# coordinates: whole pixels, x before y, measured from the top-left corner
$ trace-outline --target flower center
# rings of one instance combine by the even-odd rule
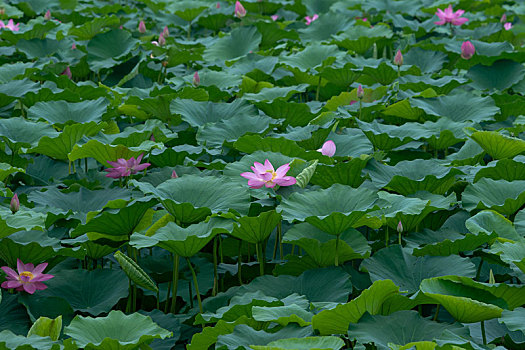
[[[270,181],[273,181],[277,175],[277,174],[276,172],[271,170],[267,170],[266,172],[268,172],[272,174],[272,177]]]
[[[34,276],[31,272],[27,271],[24,271],[19,275],[22,282],[27,282],[31,281],[34,277]]]

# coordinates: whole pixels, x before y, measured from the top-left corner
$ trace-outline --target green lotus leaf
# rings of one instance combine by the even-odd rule
[[[368,27],[360,25],[353,26],[346,30],[342,33],[333,37],[337,45],[346,49],[351,50],[359,54],[364,54],[367,50],[371,48],[374,43],[378,41],[383,41],[392,37],[393,33],[389,26],[381,24],[372,27]],[[327,16],[331,22],[333,20],[332,16]]]
[[[170,110],[170,104],[174,98],[186,98],[188,99],[192,97],[197,99],[197,96],[182,96],[175,94],[168,94],[164,95],[160,95],[153,98],[141,98],[137,96],[130,96],[125,105],[121,105],[118,109],[119,113],[135,117],[142,120],[153,117],[157,118],[163,121],[172,120],[174,124],[180,123],[180,119],[176,118],[175,119]],[[208,98],[207,94],[198,100],[207,100]],[[204,91],[200,89],[196,91]]]
[[[327,233],[318,228],[307,223],[293,225],[283,236],[283,242],[289,243],[301,247],[313,260],[319,267],[325,267],[333,265],[336,252],[336,240],[334,236]],[[340,235],[339,244],[337,249],[338,255],[338,261],[342,263],[349,260],[366,258],[370,255],[371,249],[366,240],[360,232],[354,229],[348,229]]]
[[[503,311],[499,322],[505,324],[509,330],[514,331],[520,331],[525,334],[525,330],[523,329],[523,325],[525,321],[525,308],[521,307],[512,311],[506,310]]]
[[[482,178],[476,183],[467,185],[462,196],[462,203],[464,208],[468,210],[481,209],[492,209],[506,216],[513,214],[520,209],[525,202],[525,193],[522,189],[525,184],[525,181],[514,181],[510,182],[503,180],[495,180],[487,178]]]
[[[307,160],[321,159],[328,160],[328,158],[315,151],[308,151],[297,145],[296,142],[283,137],[278,138],[268,137],[262,137],[259,135],[246,135],[241,137],[234,143],[234,147],[238,150],[245,153],[253,153],[258,151],[279,153],[290,157],[299,158]]]
[[[28,79],[23,79],[21,80],[12,80],[6,83],[0,85],[0,96],[3,95],[11,97],[21,98],[31,92],[36,92],[40,89],[40,85]],[[3,104],[13,101],[11,98],[3,98],[2,100]]]
[[[464,92],[459,93],[424,99],[415,98],[411,99],[411,106],[419,108],[429,115],[439,117],[446,117],[455,122],[462,122],[471,121],[478,122],[491,120],[500,110],[495,104],[493,99],[489,96],[485,97],[479,97],[470,93]]]
[[[484,151],[475,141],[471,139],[467,139],[467,140],[458,152],[450,155],[446,158],[451,162],[451,164],[456,166],[465,165],[472,165],[479,164],[485,155]]]
[[[212,345],[216,343],[217,339],[220,335],[233,333],[236,325],[241,324],[247,324],[252,327],[256,327],[259,323],[252,319],[244,315],[238,318],[232,322],[228,322],[220,320],[212,327],[207,327],[203,328],[202,332],[194,334],[191,340],[191,343],[187,346],[187,350],[198,350],[208,348]]]
[[[205,125],[200,128],[196,136],[198,143],[211,147],[221,147],[226,142],[233,143],[246,134],[260,134],[267,130],[272,119],[265,116],[258,116],[256,117],[245,117],[241,119],[235,119],[224,121],[220,121],[216,123],[210,123]]]
[[[10,164],[4,163],[0,163],[0,181],[4,181],[8,176],[15,173],[20,172],[24,173],[25,171],[24,169],[11,166]]]
[[[512,240],[519,240],[522,238],[516,231],[511,221],[494,211],[488,210],[484,210],[471,217],[465,221],[465,226],[471,233],[479,235],[481,233],[489,234],[495,233],[502,238]]]
[[[429,76],[404,75],[400,79],[400,87],[405,90],[409,89],[416,92],[421,92],[431,87],[438,95],[447,94],[451,92],[452,90],[466,82],[467,82],[467,79],[454,76],[445,76],[437,79],[433,79]],[[431,51],[424,51],[429,52],[436,53]],[[405,63],[406,61],[406,55],[405,57]]]
[[[29,121],[20,117],[16,118],[0,119],[0,135],[2,135],[2,139],[8,144],[11,149],[17,149],[21,147],[27,147],[36,146],[36,145],[42,136],[54,137],[59,134],[48,124],[41,122],[35,122]]]
[[[406,99],[401,101],[394,103],[390,105],[385,109],[383,113],[387,115],[415,121],[419,120],[425,113],[420,109],[411,107],[409,100]],[[379,132],[384,131],[385,128],[390,128],[394,130],[398,130],[393,126],[380,124],[373,120],[378,125],[369,132],[377,139],[378,138],[380,139],[375,142],[383,141],[384,142],[392,141],[388,137],[384,137],[380,138],[373,133],[374,131]],[[417,127],[421,128],[418,124]]]
[[[89,100],[76,103],[71,103],[64,101],[56,101],[38,102],[27,110],[28,118],[32,119],[36,121],[43,119],[51,124],[64,125],[64,124],[79,123],[100,122],[103,114],[106,112],[109,102],[104,98],[100,98],[96,100]]]
[[[335,183],[346,185],[356,188],[360,186],[365,179],[361,174],[362,171],[371,157],[354,158],[347,162],[339,162],[334,165],[318,164],[315,172],[310,181],[313,185],[318,185],[324,188],[328,188]]]
[[[138,346],[146,345],[150,343],[155,339],[164,339],[173,335],[172,333],[154,323],[151,318],[137,313],[126,315],[120,311],[113,310],[105,317],[94,318],[88,317],[76,316],[70,324],[64,329],[64,333],[72,338],[76,342],[77,346],[87,349],[110,349],[123,350],[134,349]]]
[[[420,126],[421,131],[417,128],[417,133],[428,142],[429,146],[433,149],[446,149],[467,139],[463,129],[471,125],[470,123],[457,123],[452,121],[445,117],[444,117],[437,120],[436,122],[428,121],[421,125]],[[411,127],[415,127],[417,125],[411,125]]]
[[[359,80],[361,82],[368,85],[373,85],[374,83],[378,83],[382,85],[388,85],[394,82],[398,77],[397,67],[390,63],[382,62],[375,66],[376,67],[366,66],[363,68],[362,75]]]
[[[473,83],[472,85],[477,89],[483,90],[485,89],[490,90],[494,89],[499,90],[504,90],[512,86],[522,80],[525,75],[525,67],[520,63],[510,60],[497,60],[489,66],[481,65],[479,64],[469,69],[465,77],[472,79]]]
[[[97,160],[101,164],[109,167],[108,161],[116,161],[120,158],[128,159],[132,157],[137,157],[141,154],[149,152],[155,148],[160,148],[163,144],[150,141],[145,141],[136,147],[128,147],[121,145],[115,145],[105,144],[93,139],[82,145],[75,144],[72,150],[68,155],[68,159],[71,161],[91,157]]]
[[[8,330],[4,330],[0,332],[0,347],[3,349],[9,349],[48,350],[52,350],[60,348],[57,342],[52,340],[48,337],[42,337],[38,335],[31,335],[27,337],[21,335],[17,335]]]
[[[255,330],[247,325],[241,324],[236,326],[231,334],[219,335],[217,340],[216,347],[219,349],[235,350],[241,347],[248,350],[252,345],[266,345],[271,342],[282,339],[295,338],[304,338],[314,335],[309,327],[301,327],[294,325],[289,325],[273,333],[269,333],[262,330],[260,331]]]
[[[446,167],[438,160],[434,159],[429,160],[417,159],[412,161],[401,161],[392,167],[373,161],[369,161],[366,168],[373,182],[380,186],[397,192],[403,195],[406,195],[420,191],[427,191],[436,194],[444,194],[454,185],[456,175],[462,172],[456,168]]]
[[[106,27],[111,27],[115,28],[118,27],[120,22],[118,17],[115,15],[108,15],[101,17],[97,17],[90,21],[88,21],[79,26],[73,27],[69,30],[68,34],[74,36],[79,40],[89,40],[93,38],[97,34],[101,33],[102,29]]]
[[[467,329],[457,325],[452,325],[445,323],[438,323],[422,317],[415,311],[409,310],[402,310],[388,316],[374,315],[364,315],[358,324],[350,324],[348,331],[348,336],[352,339],[357,339],[361,344],[372,343],[379,349],[390,349],[389,344],[405,345],[410,343],[422,341],[431,341],[435,338],[437,338],[447,330],[460,335],[468,335]]]
[[[266,103],[256,103],[256,106],[269,116],[276,119],[285,118],[285,124],[293,126],[306,126],[311,120],[315,118],[315,114],[312,113],[309,105],[292,102],[288,102],[279,99]]]
[[[176,179],[171,179],[164,182],[155,188],[150,184],[134,181],[133,184],[139,188],[142,192],[154,194],[163,204],[168,212],[172,215],[179,221],[184,224],[196,223],[203,220],[209,215],[222,212],[225,213],[232,210],[240,214],[247,214],[249,203],[249,193],[247,187],[219,178],[210,176],[204,177],[193,175],[185,175]]]
[[[64,128],[62,132],[55,137],[44,136],[40,138],[37,146],[30,149],[29,152],[44,154],[52,158],[62,160],[68,160],[68,154],[72,151],[75,144],[85,136],[92,136],[96,134],[104,128],[104,124],[98,124],[95,122],[88,122],[88,123],[68,125]]]
[[[186,0],[184,1],[180,1],[173,3],[169,4],[166,9],[173,13],[187,22],[192,22],[200,14],[207,8],[211,5],[207,2],[203,1],[195,1],[191,0],[191,1]]]
[[[55,277],[46,282],[47,289],[39,293],[39,297],[57,297],[65,299],[74,310],[90,314],[96,316],[106,312],[112,308],[121,299],[127,297],[128,293],[128,280],[126,276],[122,271],[118,270],[97,269],[90,271],[81,269],[77,270],[68,270],[52,271]]]
[[[331,12],[330,14],[322,15],[315,21],[315,24],[298,30],[300,37],[303,42],[307,42],[314,43],[329,40],[337,33],[348,30],[351,26],[351,19],[345,14],[337,12]],[[319,12],[311,12],[315,14]]]
[[[333,66],[326,67],[322,70],[321,77],[325,79],[329,82],[341,87],[345,87],[349,86],[355,82],[360,76],[362,72],[358,72],[351,70],[354,66],[349,63],[340,68],[337,68]]]
[[[285,101],[289,99],[294,95],[298,93],[303,93],[307,88],[309,84],[300,84],[284,87],[267,87],[263,88],[260,92],[256,93],[248,93],[243,96],[246,100],[258,102],[267,102],[279,99],[281,99]]]
[[[79,247],[73,248],[69,248],[62,246],[60,240],[49,237],[44,231],[24,231],[14,233],[0,241],[0,257],[11,266],[16,266],[17,258],[25,262],[42,263],[59,256],[72,257],[83,259],[86,254],[84,250]]]
[[[469,136],[475,141],[490,155],[495,159],[512,158],[517,155],[525,152],[525,141],[521,139],[504,135],[496,131],[475,131]]]
[[[525,180],[525,162],[522,162],[524,156],[520,156],[513,159],[501,159],[496,161],[490,162],[487,166],[480,169],[475,175],[474,182],[478,181],[482,178],[490,178],[496,180],[502,179],[508,181],[521,180]]]
[[[19,40],[16,45],[17,49],[22,52],[26,55],[28,59],[32,59],[44,57],[55,54],[59,51],[70,49],[66,43],[55,40],[49,38],[39,39],[36,38],[28,40],[23,39]]]
[[[257,51],[262,38],[262,36],[258,31],[256,27],[250,26],[252,27],[238,27],[231,31],[229,35],[219,38],[206,49],[203,56],[206,61],[223,60],[229,60],[244,56],[251,51]]]
[[[410,125],[405,124],[407,127],[403,126],[398,127],[379,123],[375,120],[371,123],[367,123],[356,119],[359,127],[372,143],[376,149],[388,151],[408,143],[414,140],[413,138],[416,133],[419,137],[419,132],[413,130],[413,127],[408,127]]]
[[[28,337],[34,334],[43,337],[49,336],[53,341],[59,340],[58,339],[62,330],[62,316],[58,316],[56,319],[52,319],[45,317],[39,317],[32,326],[28,333]]]
[[[378,198],[377,193],[372,190],[364,188],[353,189],[351,187],[338,184],[335,184],[327,189],[305,191],[301,193],[296,192],[286,199],[285,198],[277,208],[278,211],[282,212],[284,219],[291,222],[295,220],[301,221],[305,221],[330,234],[338,235],[350,228],[366,225],[377,227],[378,222],[366,214],[374,209],[374,205]]]
[[[26,69],[32,67],[32,64],[28,62],[18,62],[10,64],[3,64],[0,68],[0,84],[4,84],[14,80],[18,76],[24,74]]]
[[[257,115],[256,109],[251,105],[244,102],[240,99],[237,99],[231,103],[225,103],[205,102],[181,99],[176,99],[171,102],[170,107],[171,112],[177,114],[181,115],[183,120],[190,124],[191,126],[200,127],[207,123],[215,123],[221,121],[225,121],[230,119],[234,119],[250,117],[256,117]]]
[[[327,61],[334,60],[339,57],[342,57],[344,53],[338,50],[337,46],[333,45],[324,45],[317,43],[313,43],[300,52],[289,55],[280,57],[280,62],[289,67],[296,68],[303,72],[308,72],[323,65]]]
[[[341,134],[334,133],[330,133],[327,138],[333,140],[337,147],[335,155],[343,157],[359,157],[365,159],[370,159],[362,156],[365,155],[370,155],[374,152],[372,143],[367,138],[360,129],[346,128],[342,130]],[[324,139],[317,145],[320,147]]]
[[[0,238],[4,238],[16,232],[24,230],[26,231],[35,230],[42,230],[45,226],[45,222],[47,215],[39,212],[24,208],[20,208],[20,210],[14,214],[6,207],[0,207]]]
[[[18,302],[16,294],[4,293],[0,302],[0,326],[3,331],[12,334],[11,332],[18,334],[27,334],[30,328],[31,324],[26,308]]]
[[[131,236],[130,244],[137,248],[151,247],[156,245],[174,254],[184,257],[191,257],[197,253],[218,234],[228,233],[233,229],[233,224],[231,220],[218,218],[212,218],[207,222],[203,222],[183,228],[173,222],[169,222],[163,227],[159,229],[156,233],[151,236],[147,236],[136,233]]]
[[[88,53],[87,60],[90,68],[96,71],[100,71],[100,69],[111,68],[116,64],[118,60],[129,53],[137,45],[138,40],[133,38],[128,31],[115,29],[107,32],[95,35],[88,43],[86,48]]]
[[[490,284],[478,282],[466,277],[452,276],[430,278],[422,281],[420,289],[425,295],[435,300],[443,306],[457,321],[465,323],[473,323],[500,317],[503,310],[512,310],[525,302],[525,294],[522,290],[524,286],[520,285],[510,285],[502,283]]]
[[[451,275],[473,277],[476,275],[476,266],[467,258],[463,258],[454,255],[446,257],[434,256],[416,257],[410,254],[409,249],[396,245],[381,249],[371,257],[364,260],[361,266],[369,272],[372,281],[377,281],[389,279],[399,286],[402,291],[407,291],[411,294],[417,292],[422,281],[427,278]]]
[[[281,215],[274,211],[262,212],[258,217],[252,217],[244,216],[235,220],[238,222],[234,226],[231,235],[244,241],[255,244],[260,243],[267,239],[281,220]]]
[[[525,273],[525,242],[521,241],[517,242],[500,242],[496,241],[491,247],[490,251],[491,253],[499,255],[502,261],[512,266],[515,266]]]
[[[345,345],[342,339],[335,337],[324,336],[322,337],[314,337],[296,338],[284,339],[273,341],[264,346],[254,345],[250,347],[255,350],[337,350],[341,349]]]
[[[424,73],[432,73],[440,71],[448,58],[445,53],[439,51],[425,50],[421,48],[417,47],[412,47],[408,52],[403,55],[404,63],[408,65],[413,65],[417,67]],[[406,80],[406,77],[402,77],[402,81]],[[445,80],[450,77],[444,77]]]
[[[364,290],[359,296],[347,303],[338,305],[331,309],[324,310],[313,316],[312,321],[312,326],[315,330],[319,331],[321,335],[340,334],[345,334],[348,330],[350,323],[357,323],[365,313],[369,313],[373,315],[382,313],[382,304],[391,296],[399,293],[399,288],[391,280],[375,281],[369,288]]]
[[[282,326],[286,326],[291,323],[297,323],[299,326],[304,327],[310,325],[313,314],[305,310],[301,307],[295,304],[273,307],[255,306],[252,309],[253,318],[257,321],[264,322],[274,322]]]
[[[89,238],[105,238],[116,241],[127,240],[141,223],[143,218],[156,200],[147,197],[146,199],[133,201],[123,208],[103,210],[93,217],[85,224],[78,225],[70,234],[73,239],[86,233],[93,235]]]

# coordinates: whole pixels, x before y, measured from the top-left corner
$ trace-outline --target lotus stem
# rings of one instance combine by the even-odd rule
[[[191,36],[191,28],[192,24],[191,21],[189,21],[188,26],[187,35],[187,39],[190,40]]]
[[[242,285],[242,246],[243,241],[241,240],[239,240],[238,259],[238,276],[239,284]]]
[[[359,99],[359,119],[362,120],[362,99]]]
[[[258,257],[259,266],[260,276],[264,276],[264,258],[262,250],[262,246],[260,243],[256,243],[257,259]]]
[[[198,285],[197,277],[194,269],[189,258],[187,257],[186,256],[187,263],[191,271],[195,287],[195,289],[197,297],[200,313],[203,313],[203,310],[201,298]]]
[[[177,293],[179,274],[179,255],[174,253],[173,258],[173,265],[172,288],[172,298],[171,309],[171,313],[175,313],[176,311],[176,305]]]
[[[386,247],[390,246],[389,245],[389,229],[388,225],[386,225],[386,229],[385,242]]]
[[[398,242],[401,247],[402,245],[402,231],[398,232]]]
[[[169,281],[168,284],[166,300],[164,308],[164,313],[166,313],[167,315],[169,307],[170,293],[172,286],[172,281]]]
[[[340,234],[337,234],[336,237],[336,244],[335,248],[336,252],[335,253],[335,266],[338,266],[339,262],[338,256],[338,252],[339,244]]]
[[[217,235],[214,239],[213,244],[213,254],[214,274],[214,282],[212,292],[212,296],[214,296],[217,294],[218,286],[218,267],[217,269],[218,262],[217,253],[218,237]]]
[[[433,321],[436,321],[438,317],[440,309],[440,304],[437,304],[436,309],[435,316],[434,314]]]
[[[321,74],[319,74],[319,78],[317,87],[316,92],[316,101],[319,101],[319,98],[321,86],[321,78],[322,80]]]
[[[485,322],[483,321],[481,321],[481,331],[482,335],[483,345],[486,345],[487,343],[485,327]]]
[[[282,223],[280,220],[277,227],[277,230],[279,242],[280,260],[282,260],[284,256],[283,253],[282,233]]]

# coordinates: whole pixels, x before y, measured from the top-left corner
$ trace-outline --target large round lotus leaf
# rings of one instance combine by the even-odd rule
[[[303,223],[295,225],[287,231],[283,237],[283,242],[289,243],[301,247],[315,261],[317,265],[325,267],[333,265],[336,254],[336,240],[334,236],[326,233],[320,229],[307,223]],[[371,248],[363,235],[358,231],[354,229],[349,229],[340,235],[339,245],[337,250],[338,254],[338,261],[342,263],[349,260],[367,258],[370,254]]]
[[[425,50],[418,47],[415,47],[410,49],[407,53],[403,55],[404,60],[404,64],[417,66],[423,73],[431,73],[436,72],[440,70],[447,59],[447,55],[444,53],[439,51]]]
[[[399,288],[390,280],[384,280],[382,281],[376,281],[368,288],[363,291],[359,296],[347,303],[339,305],[331,309],[321,311],[312,318],[312,326],[315,330],[319,331],[321,335],[338,334],[346,334],[350,323],[357,323],[362,316],[366,313],[374,315],[381,313],[383,302],[390,297],[399,293]]]
[[[295,304],[289,304],[291,305],[279,306],[273,306],[269,307],[265,306],[256,306],[252,307],[252,316],[256,321],[267,322],[274,322],[282,326],[287,326],[288,324],[295,323],[302,327],[310,326],[313,314],[307,311],[303,308]]]
[[[204,59],[208,61],[221,60],[229,60],[244,56],[251,51],[257,51],[262,38],[261,34],[258,32],[256,27],[253,26],[239,27],[232,30],[229,35],[218,39],[207,48],[204,53]]]
[[[519,138],[507,136],[495,131],[475,131],[469,136],[475,141],[491,156],[495,159],[512,158],[517,155],[525,152],[525,141]]]
[[[118,27],[120,23],[119,18],[115,15],[108,15],[100,17],[96,17],[92,20],[86,22],[79,26],[72,27],[67,34],[74,36],[79,40],[90,40],[96,35],[102,32],[104,28],[109,27]]]
[[[490,210],[484,210],[471,217],[465,221],[465,226],[471,233],[476,234],[484,233],[489,235],[493,233],[497,233],[497,236],[508,240],[521,240],[522,237],[517,233],[512,222],[497,212]]]
[[[16,334],[21,334],[25,335],[30,328],[31,324],[27,311],[22,305],[18,303],[17,299],[17,295],[3,292],[0,304],[0,329],[7,331],[8,330],[13,332]],[[1,339],[0,342],[1,345]]]
[[[51,297],[59,297],[65,299],[75,311],[85,312],[95,316],[109,311],[122,298],[128,296],[128,280],[125,274],[120,270],[96,269],[92,271],[82,270],[53,270],[52,273],[55,277],[46,282],[47,289],[39,293],[40,296]]]
[[[346,49],[354,51],[359,54],[364,54],[375,42],[392,37],[393,33],[389,26],[379,24],[372,27],[362,26],[360,25],[352,26],[344,31],[340,30],[338,31],[342,33],[333,37],[336,44]],[[325,17],[327,23],[333,22],[334,17],[330,15]]]
[[[462,203],[464,208],[468,210],[479,209],[492,209],[504,215],[509,215],[513,214],[520,209],[525,202],[525,181],[514,181],[510,182],[503,180],[495,180],[487,178],[483,178],[473,184],[469,184],[465,189],[462,196]]]
[[[227,212],[232,210],[241,214],[247,214],[249,206],[249,193],[247,187],[228,181],[223,178],[214,177],[210,176],[206,177],[202,177],[195,175],[184,175],[184,176],[166,181],[155,188],[151,185],[146,183],[134,182],[137,187],[144,192],[154,194],[163,204],[168,212],[183,224],[195,223],[203,220],[212,213]]]
[[[11,97],[15,97],[20,98],[24,97],[27,93],[32,92],[38,92],[40,85],[28,79],[23,79],[21,80],[12,80],[8,82],[4,83],[0,85],[0,94],[2,94]],[[2,98],[2,102],[6,103],[11,101],[13,99],[8,99]]]
[[[76,103],[72,103],[64,101],[55,101],[39,102],[32,106],[28,111],[28,117],[31,119],[38,120],[43,119],[51,124],[57,124],[61,125],[73,122],[74,123],[87,123],[93,121],[97,122],[101,121],[102,115],[105,113],[109,103],[106,98],[100,98],[96,100],[89,100]]]
[[[69,49],[68,45],[63,41],[59,42],[59,41],[47,38],[42,39],[38,39],[33,39],[27,40],[23,39],[19,40],[16,45],[18,50],[24,53],[27,57],[29,59],[41,58],[46,56],[55,54],[58,50],[65,50]]]
[[[287,121],[284,122],[289,125],[296,126],[306,126],[311,120],[315,118],[315,114],[313,113],[308,105],[292,102],[288,102],[280,100],[276,100],[269,103],[257,103],[256,106],[269,116],[276,119],[283,118]]]
[[[324,188],[328,188],[335,183],[346,185],[356,188],[360,186],[365,179],[361,174],[361,172],[371,157],[364,156],[366,157],[353,158],[347,162],[339,162],[334,165],[318,164],[314,174],[310,180],[311,183],[315,185],[319,185]]]
[[[127,54],[133,49],[138,42],[138,40],[133,38],[130,32],[122,30],[116,29],[104,33],[98,34],[87,43],[88,61],[91,68],[97,71],[103,68],[111,68],[116,64],[118,59]]]
[[[515,266],[525,273],[525,242],[522,241],[518,242],[507,242],[501,243],[496,241],[491,247],[490,253],[499,255],[502,261],[506,263],[511,265],[511,267]]]
[[[244,117],[241,119],[237,119],[224,121],[220,121],[216,123],[210,123],[203,126],[199,129],[196,137],[198,142],[209,147],[222,147],[223,143],[227,142],[232,143],[239,139],[242,136],[248,133],[251,134],[259,134],[264,132],[269,126],[272,119],[265,116],[259,116],[255,117]]]
[[[421,281],[427,278],[451,275],[473,277],[476,275],[476,266],[467,258],[463,258],[453,255],[446,257],[434,256],[416,257],[410,254],[410,250],[397,245],[394,245],[380,250],[371,257],[362,262],[361,267],[368,271],[372,281],[377,281],[389,279],[399,286],[401,290],[412,294],[418,291]]]
[[[345,13],[332,12],[329,14],[320,16],[313,25],[298,30],[300,37],[303,42],[309,42],[314,43],[329,40],[336,34],[342,32],[346,32],[351,26],[351,18]]]
[[[471,68],[465,76],[473,80],[473,86],[478,89],[488,89],[505,90],[523,79],[525,75],[525,67],[520,63],[510,60],[498,60],[491,65],[491,66],[477,65]]]
[[[327,189],[305,191],[301,193],[296,192],[286,199],[285,198],[277,208],[278,211],[282,212],[284,219],[290,222],[296,220],[301,221],[305,221],[328,233],[336,235],[340,234],[350,228],[355,227],[359,227],[365,225],[376,226],[377,222],[372,218],[367,216],[367,212],[371,211],[378,198],[376,192],[372,190],[364,188],[355,189],[348,186],[335,184]]]
[[[411,105],[421,109],[430,115],[438,117],[446,117],[455,122],[460,122],[471,121],[478,122],[490,120],[501,110],[495,104],[493,99],[489,96],[485,97],[480,97],[470,93],[462,91],[455,94],[447,95],[434,98],[422,99],[415,98],[411,100]]]
[[[253,153],[257,151],[262,151],[279,153],[286,156],[308,160],[320,159],[322,161],[329,161],[327,157],[325,157],[316,151],[307,151],[300,147],[296,142],[283,137],[276,138],[270,137],[262,137],[259,135],[245,135],[237,140],[234,144],[234,147],[240,151],[246,153]]]
[[[4,181],[9,175],[19,172],[25,172],[25,170],[21,168],[13,167],[10,165],[6,163],[0,163],[0,181]]]
[[[280,62],[290,67],[298,69],[303,72],[307,72],[322,65],[325,61],[330,59],[334,60],[338,57],[341,57],[345,54],[341,51],[339,51],[336,45],[323,45],[316,43],[309,46],[300,52],[287,56],[280,57]]]
[[[255,330],[249,326],[241,324],[242,325],[237,325],[231,334],[223,335],[219,335],[216,344],[217,349],[237,350],[239,347],[247,349],[252,345],[266,345],[271,342],[281,339],[296,338],[304,338],[309,336],[313,336],[312,330],[308,327],[300,327],[296,325],[289,325],[273,333],[269,333],[262,330],[258,331]]]
[[[508,181],[521,180],[525,180],[525,163],[522,155],[513,159],[503,159],[496,161],[488,163],[486,167],[482,167],[476,174],[474,178],[474,182],[478,181],[482,178],[490,178],[496,180],[502,179]]]
[[[8,207],[0,207],[0,238],[6,237],[13,233],[24,230],[28,231],[31,230],[42,230],[45,226],[46,214],[29,209],[21,208],[14,216]]]
[[[503,310],[511,310],[525,303],[525,298],[524,285],[510,285],[502,283],[490,284],[477,282],[467,277],[449,276],[426,279],[421,283],[420,290],[427,296],[435,300],[443,306],[457,321],[465,323],[472,323],[500,317]]]
[[[403,345],[414,342],[421,341],[431,341],[441,336],[444,332],[449,331],[458,335],[468,335],[468,329],[461,326],[435,322],[420,316],[416,311],[408,310],[404,311],[399,311],[388,316],[372,315],[366,315],[356,324],[350,324],[348,331],[348,335],[350,339],[357,339],[361,344],[372,343],[379,349],[390,349],[389,344]]]
[[[186,0],[184,1],[180,1],[169,3],[166,9],[174,13],[179,17],[186,21],[190,22],[194,20],[197,16],[210,6],[209,2],[191,0],[191,1]]]
[[[26,69],[32,67],[32,63],[26,62],[28,63],[22,62],[17,62],[12,64],[5,64],[0,67],[0,84],[4,84],[14,80],[15,77],[19,75],[23,75]]]
[[[135,349],[139,346],[149,344],[155,339],[163,339],[171,336],[172,333],[154,323],[151,318],[137,313],[126,315],[122,312],[113,310],[105,317],[94,318],[88,317],[76,316],[70,324],[64,329],[64,333],[72,338],[76,342],[77,346],[88,349],[104,349],[127,350]]]
[[[252,217],[244,216],[236,220],[237,222],[231,232],[231,235],[244,241],[255,244],[263,242],[270,235],[281,220],[281,215],[274,211],[262,212],[258,217]]]
[[[264,87],[260,92],[256,93],[247,93],[243,96],[246,100],[251,101],[262,102],[260,101],[269,102],[277,99],[281,99],[285,101],[289,99],[294,95],[298,93],[303,93],[307,88],[309,84],[301,84],[284,87]]]
[[[273,341],[264,346],[254,345],[250,347],[256,350],[325,350],[337,350],[341,349],[345,345],[342,339],[335,337],[331,337],[326,336],[322,337],[315,337],[295,338],[285,339]]]
[[[76,160],[91,157],[96,159],[101,164],[109,167],[108,161],[116,161],[121,158],[128,159],[132,157],[136,158],[141,154],[147,153],[154,149],[163,147],[163,144],[150,141],[145,141],[136,147],[127,147],[123,145],[113,145],[101,142],[95,139],[93,139],[82,145],[75,144],[72,150],[68,155],[68,160],[72,162]]]
[[[156,245],[173,253],[185,257],[191,257],[197,253],[218,234],[223,233],[229,233],[233,227],[233,221],[219,218],[212,218],[207,222],[203,222],[183,228],[173,222],[169,222],[163,227],[159,229],[156,233],[151,236],[147,236],[140,234],[134,234],[131,238],[130,244],[138,248],[150,247]]]
[[[0,347],[3,349],[11,349],[44,350],[52,350],[60,348],[59,342],[54,341],[49,337],[42,337],[38,335],[32,335],[28,337],[21,335],[17,335],[8,330],[4,330],[0,332]]]
[[[55,137],[59,134],[48,124],[41,122],[35,122],[29,121],[21,117],[17,118],[0,119],[0,134],[3,140],[17,148],[24,147],[36,146],[40,138],[44,136]]]
[[[505,324],[509,330],[516,331],[520,331],[525,334],[525,329],[522,327],[525,323],[525,308],[521,307],[512,311],[506,310],[503,311],[499,322]]]
[[[415,136],[420,137],[426,136],[418,132],[408,125],[404,126],[395,126],[378,123],[376,119],[370,124],[357,119],[358,126],[377,149],[388,151],[413,141]]]

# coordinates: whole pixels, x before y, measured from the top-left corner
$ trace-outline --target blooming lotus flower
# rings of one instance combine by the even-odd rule
[[[9,289],[14,288],[18,291],[24,290],[28,293],[32,294],[37,290],[43,290],[48,287],[42,282],[52,278],[55,276],[48,274],[42,274],[43,270],[47,267],[48,263],[44,263],[40,264],[35,267],[32,263],[23,264],[21,260],[17,258],[17,266],[18,274],[12,269],[6,266],[0,267],[7,275],[7,280],[1,284],[1,288]]]
[[[45,21],[46,20],[50,20],[51,19],[51,15],[50,10],[47,10],[44,16]]]
[[[15,193],[10,202],[10,209],[14,215],[19,209],[20,207],[20,203],[17,194],[16,195]]]
[[[462,43],[461,48],[461,56],[462,58],[467,60],[471,58],[474,54],[475,52],[475,48],[473,44],[469,41],[466,41]]]
[[[317,150],[317,151],[322,153],[323,155],[331,157],[334,156],[334,155],[336,151],[336,147],[335,143],[331,140],[329,140],[325,142],[321,148]]]
[[[403,56],[400,50],[398,50],[394,58],[394,64],[398,66],[404,65],[403,64]]]
[[[463,10],[458,10],[454,12],[451,4],[450,6],[444,10],[446,11],[444,11],[440,9],[437,10],[436,14],[440,19],[440,21],[434,23],[438,25],[443,25],[447,23],[451,23],[453,25],[458,26],[463,24],[467,22],[468,20],[467,18],[461,17],[465,11]]]
[[[296,184],[296,179],[291,176],[286,176],[286,174],[290,168],[289,163],[282,165],[275,171],[269,160],[266,158],[264,165],[258,162],[254,162],[254,166],[251,167],[253,172],[244,172],[239,175],[249,180],[248,185],[253,189],[258,189],[264,186],[268,188],[272,188],[276,185],[283,186],[290,186]]]
[[[279,17],[279,15],[273,15],[269,17],[274,21],[276,21]]]
[[[356,92],[356,96],[358,99],[362,99],[364,96],[364,91],[361,85],[359,85]]]
[[[72,74],[69,65],[61,74],[61,75],[65,75],[70,79],[72,78]]]
[[[504,29],[508,31],[509,30],[512,28],[512,24],[511,22],[508,22],[504,23]]]
[[[145,169],[151,165],[150,163],[146,163],[140,164],[143,157],[143,153],[136,158],[132,157],[128,160],[123,159],[125,158],[118,158],[117,162],[107,161],[113,168],[103,169],[109,173],[105,177],[118,178],[125,177],[136,174],[137,172]]]
[[[138,27],[138,31],[143,34],[146,32],[146,28],[145,23],[144,21],[140,21]]]
[[[318,14],[314,14],[312,17],[306,16],[305,15],[306,25],[310,25],[311,23],[319,18]]]
[[[15,25],[13,19],[10,19],[7,25],[4,24],[4,22],[0,20],[0,29],[6,28],[10,30],[15,32],[19,31],[20,22]]]
[[[200,85],[200,78],[198,72],[195,72],[193,78],[193,84],[196,88],[197,87]]]
[[[238,1],[236,1],[235,6],[235,8],[234,13],[236,17],[241,18],[245,17],[246,15],[246,11],[242,4]]]

